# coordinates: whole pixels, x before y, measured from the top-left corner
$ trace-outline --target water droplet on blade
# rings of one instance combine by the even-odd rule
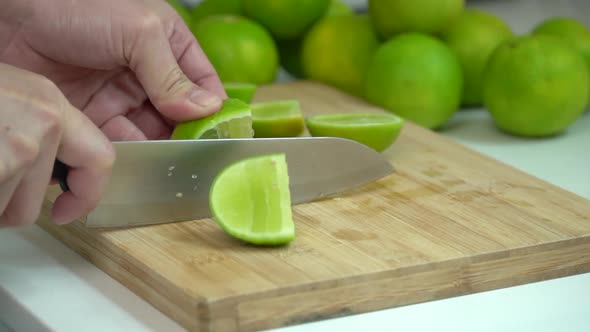
[[[182,192],[178,192],[176,195],[177,198],[182,198],[183,197],[183,193]]]

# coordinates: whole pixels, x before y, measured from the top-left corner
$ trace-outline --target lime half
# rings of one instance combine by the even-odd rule
[[[399,135],[404,123],[403,119],[392,114],[382,113],[367,113],[358,112],[354,113],[346,113],[326,114],[313,116],[306,118],[306,124],[309,131],[312,136],[328,136],[345,138],[353,140],[366,145],[380,152],[392,145]]]
[[[301,110],[299,100],[276,100],[273,101],[254,103],[250,105],[252,113],[252,124],[254,132],[254,137],[260,138],[265,137],[291,137],[298,136],[304,131],[304,119]]]
[[[243,82],[225,82],[223,84],[225,91],[229,98],[235,98],[243,101],[246,103],[250,103],[253,98],[255,94],[257,89],[257,85],[253,83]]]
[[[233,237],[252,244],[261,245],[281,245],[291,242],[295,236],[295,230],[292,215],[288,171],[285,154],[280,153],[256,156],[240,160],[224,168],[213,180],[210,191],[210,207],[213,217],[224,231]]]
[[[170,139],[206,139],[229,138],[253,138],[251,111],[248,104],[236,98],[228,98],[223,101],[222,109],[211,115],[204,118],[179,123],[175,128]]]

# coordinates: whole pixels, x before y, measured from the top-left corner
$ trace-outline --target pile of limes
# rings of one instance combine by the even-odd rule
[[[404,119],[431,129],[441,129],[461,107],[485,107],[498,128],[505,132],[522,136],[551,136],[565,131],[590,106],[590,29],[572,18],[554,17],[540,22],[525,35],[516,35],[501,18],[492,13],[467,6],[463,0],[367,0],[367,13],[357,13],[342,0],[203,0],[191,8],[176,6],[225,83],[268,84],[274,82],[281,67],[296,78],[322,82],[381,107]]]

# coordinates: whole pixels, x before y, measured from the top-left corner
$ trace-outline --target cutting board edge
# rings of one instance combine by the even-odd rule
[[[237,313],[236,331],[253,331],[261,329],[276,328],[385,309],[472,294],[590,272],[590,253],[577,259],[566,259],[562,257],[575,257],[578,252],[590,252],[590,235],[584,237],[541,244],[538,246],[548,246],[554,248],[543,252],[535,252],[536,247],[522,247],[518,255],[514,252],[502,251],[500,256],[506,256],[495,261],[501,271],[502,266],[506,270],[492,281],[485,278],[499,272],[495,269],[485,270],[487,264],[495,259],[485,259],[475,262],[469,258],[459,258],[454,260],[442,261],[437,264],[446,264],[452,261],[469,263],[422,270],[405,275],[397,271],[391,275],[392,270],[373,273],[374,278],[363,280],[348,280],[334,287],[323,288],[314,283],[312,289],[304,290],[302,285],[287,292],[285,288],[273,295],[257,293],[230,299],[223,299],[211,304],[225,309],[229,308]],[[414,285],[422,281],[427,282],[432,280],[449,281],[437,286],[425,287],[426,291],[411,295],[403,295],[403,284],[419,288],[425,285]],[[334,298],[342,297],[342,303],[352,303],[349,292],[356,292],[358,305],[334,306]],[[258,320],[242,323],[244,317],[271,312]],[[485,281],[481,284],[468,282],[469,277],[478,276]],[[552,259],[559,264],[547,269],[543,260]],[[514,265],[520,265],[522,269],[521,274],[513,275]],[[401,296],[389,296],[384,294],[398,290]],[[538,263],[528,267],[526,263],[536,259]],[[374,290],[376,284],[382,286],[378,291]],[[316,292],[320,293],[313,298],[308,296]],[[319,303],[308,304],[319,298]],[[383,297],[380,302],[373,299]],[[478,274],[483,267],[483,274]],[[285,312],[294,314],[286,316]],[[280,305],[289,304],[286,308]],[[213,315],[218,314],[212,309]],[[398,289],[391,286],[396,284]]]
[[[394,278],[426,272],[444,264],[446,268],[458,268],[474,264],[478,264],[510,258],[532,255],[541,250],[552,251],[588,244],[590,246],[590,234],[580,237],[574,237],[567,239],[563,239],[551,242],[545,242],[522,247],[497,250],[478,254],[471,256],[459,257],[428,263],[396,267],[380,271],[362,274],[341,279],[334,278],[313,282],[307,282],[278,289],[271,289],[248,293],[243,294],[238,297],[241,299],[249,299],[257,297],[261,295],[285,295],[283,293],[296,293],[304,290],[311,285],[315,288],[324,288],[331,285],[338,287],[342,287],[355,284]],[[212,305],[219,305],[231,302],[237,297],[228,295],[227,297],[211,298],[203,302]]]

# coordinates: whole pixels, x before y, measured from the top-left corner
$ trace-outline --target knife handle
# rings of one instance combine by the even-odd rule
[[[61,161],[57,160],[54,163],[54,165],[52,173],[52,179],[54,179],[58,181],[62,191],[66,192],[70,190],[69,189],[67,182],[67,178],[68,172],[69,171],[68,166],[64,164]]]

